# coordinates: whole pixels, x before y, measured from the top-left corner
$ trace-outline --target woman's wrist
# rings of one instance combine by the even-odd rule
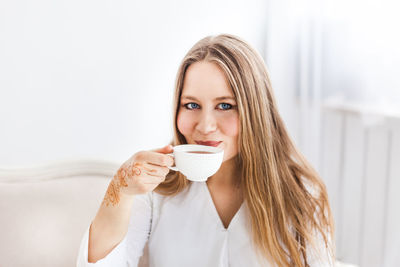
[[[126,183],[121,183],[121,178],[120,178],[117,173],[111,181],[107,189],[103,202],[106,206],[115,206],[120,205],[122,201],[124,203],[129,202],[127,203],[132,202],[135,196],[134,194],[128,194],[124,192],[123,188],[126,187]]]

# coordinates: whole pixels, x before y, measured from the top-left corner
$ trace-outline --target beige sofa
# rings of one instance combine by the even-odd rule
[[[81,238],[94,216],[101,202],[109,181],[120,164],[102,161],[78,160],[79,161],[58,162],[32,168],[10,169],[0,169],[0,267],[71,267],[76,265],[76,260]],[[338,263],[337,267],[351,266]]]
[[[67,267],[75,266],[77,254],[82,236],[96,212],[109,182],[118,165],[108,162],[83,160],[79,161],[59,162],[33,168],[13,169],[0,169],[0,267],[11,267],[36,266],[45,267]]]

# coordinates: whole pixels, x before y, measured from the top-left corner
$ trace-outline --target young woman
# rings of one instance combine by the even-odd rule
[[[138,266],[160,266],[164,267],[191,266],[334,266],[333,222],[325,186],[317,174],[296,148],[289,136],[277,109],[267,71],[260,55],[239,37],[224,34],[206,37],[195,44],[185,57],[178,71],[175,88],[174,111],[174,138],[172,145],[187,144],[201,144],[224,148],[224,159],[219,171],[205,182],[191,182],[178,172],[171,171],[167,168],[175,163],[169,154],[173,151],[171,144],[158,150],[138,152],[122,165],[111,182],[101,206],[82,242],[77,266]]]

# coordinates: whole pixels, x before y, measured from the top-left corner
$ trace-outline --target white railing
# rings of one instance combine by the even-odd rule
[[[392,112],[385,112],[359,106],[330,104],[325,106],[322,113],[321,140],[321,174],[327,186],[336,222],[337,255],[340,260],[356,264],[362,267],[391,267],[400,266],[400,115]]]

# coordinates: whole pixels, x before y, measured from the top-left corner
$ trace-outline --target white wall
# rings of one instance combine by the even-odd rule
[[[195,42],[206,35],[224,32],[236,34],[244,38],[263,53],[264,43],[266,4],[263,0],[185,1],[77,1],[19,0],[0,2],[0,167],[24,166],[70,158],[98,158],[122,162],[138,150],[155,148],[165,145],[172,138],[171,111],[173,85],[178,65],[186,52]]]
[[[400,113],[399,103],[400,99],[400,80],[398,79],[400,59],[400,37],[399,30],[400,18],[398,14],[400,7],[400,2],[393,0],[368,1],[360,0],[325,0],[324,50],[324,57],[323,84],[326,96],[340,96],[344,100],[355,102],[361,102],[387,111],[391,110]]]

